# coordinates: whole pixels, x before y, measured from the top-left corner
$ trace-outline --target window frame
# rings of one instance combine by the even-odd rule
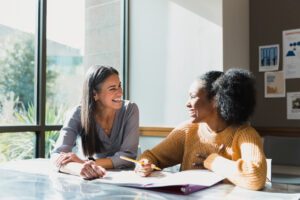
[[[34,125],[22,125],[0,126],[0,133],[34,132],[36,136],[35,145],[35,158],[45,158],[45,133],[49,131],[56,131],[61,129],[63,125],[46,125],[46,60],[47,60],[46,53],[47,45],[46,47],[47,36],[46,38],[47,16],[47,0],[37,0],[37,11],[36,37],[35,39],[36,43],[35,60],[35,92],[36,124]],[[121,36],[122,40],[121,55],[121,75],[123,79],[123,83],[122,83],[124,95],[124,99],[128,99],[128,55],[127,57],[128,49],[128,1],[124,0],[120,0],[121,6],[121,17],[123,18],[122,23],[121,29],[122,31]]]

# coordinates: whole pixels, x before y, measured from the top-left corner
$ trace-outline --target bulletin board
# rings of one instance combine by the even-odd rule
[[[285,95],[276,97],[266,97],[265,88],[266,72],[259,69],[259,62],[263,63],[260,57],[264,57],[264,51],[260,56],[259,52],[263,48],[258,48],[261,47],[271,45],[279,45],[279,51],[278,70],[275,71],[284,71],[283,64],[283,31],[295,29],[300,29],[300,1],[290,0],[281,1],[265,0],[249,0],[250,10],[250,70],[256,78],[257,98],[257,103],[256,110],[251,120],[252,125],[263,131],[267,131],[269,135],[275,135],[300,136],[300,119],[287,119],[287,93],[300,92],[300,78],[295,78],[285,79]],[[272,72],[268,74],[272,76]],[[268,79],[272,81],[272,78]]]

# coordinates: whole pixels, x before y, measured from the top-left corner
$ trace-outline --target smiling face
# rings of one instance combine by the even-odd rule
[[[99,91],[94,93],[94,98],[97,103],[101,105],[101,107],[112,109],[116,110],[121,108],[122,104],[122,98],[123,92],[121,87],[121,83],[118,75],[116,74],[111,74],[99,87]]]
[[[215,109],[213,99],[213,97],[210,101],[207,97],[207,93],[205,89],[204,88],[204,81],[199,79],[196,79],[192,84],[189,91],[189,99],[186,105],[188,108],[191,120],[194,123],[203,122],[207,120],[213,113]]]

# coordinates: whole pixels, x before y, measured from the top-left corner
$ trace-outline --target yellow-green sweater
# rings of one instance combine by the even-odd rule
[[[263,188],[265,184],[267,170],[266,159],[263,150],[261,138],[254,128],[247,124],[240,126],[230,126],[221,132],[217,133],[210,132],[205,123],[190,123],[186,122],[176,128],[169,134],[167,138],[151,150],[147,150],[140,156],[139,160],[143,159],[147,159],[152,163],[161,168],[172,166],[177,164],[181,164],[181,170],[199,169],[203,168],[203,165],[196,164],[202,162],[205,168],[225,177],[231,182],[238,186],[253,190],[258,190]],[[221,153],[219,150],[222,143],[224,147]],[[202,156],[206,157],[208,158],[202,158]]]

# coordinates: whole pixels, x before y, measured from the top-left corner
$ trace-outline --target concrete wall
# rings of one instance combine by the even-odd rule
[[[84,65],[86,70],[89,67],[94,64],[100,64],[109,65],[114,67],[120,71],[121,67],[120,60],[121,42],[121,37],[122,33],[121,26],[122,19],[121,12],[121,5],[122,5],[120,0],[86,0],[85,3],[85,48]]]

